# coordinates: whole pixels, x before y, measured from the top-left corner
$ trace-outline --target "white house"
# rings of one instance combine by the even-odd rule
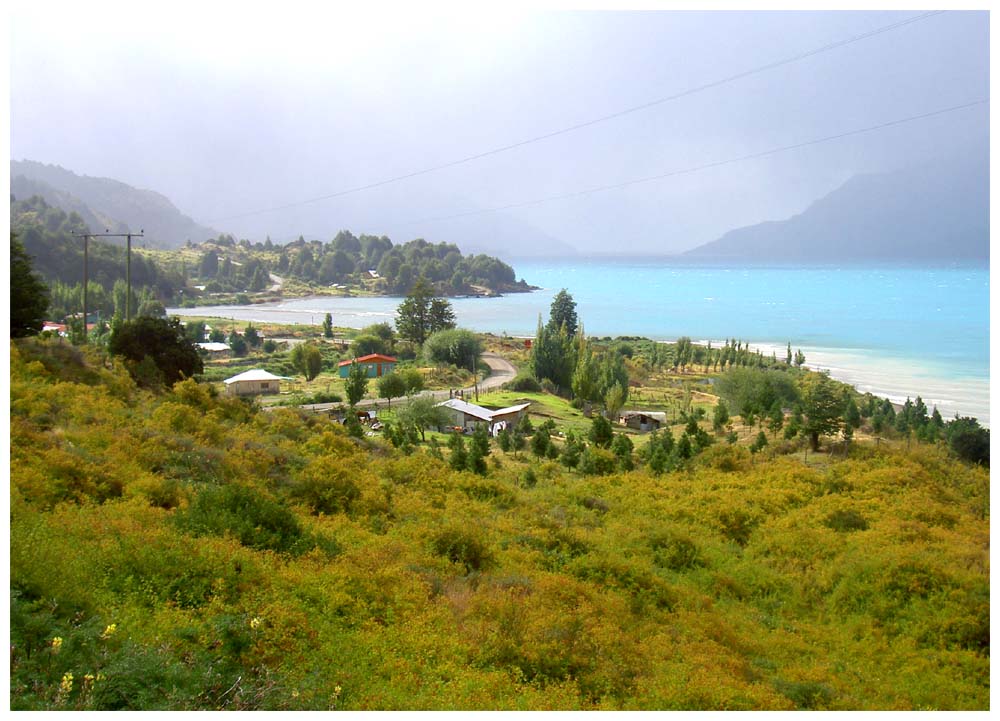
[[[274,375],[262,369],[253,369],[224,380],[227,394],[236,396],[270,394],[280,393],[280,380],[289,380],[289,378]]]

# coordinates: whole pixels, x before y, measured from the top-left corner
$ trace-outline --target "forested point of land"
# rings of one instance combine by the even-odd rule
[[[616,470],[592,476],[532,453],[487,445],[482,472],[455,471],[436,447],[356,438],[327,417],[282,408],[267,413],[188,379],[156,392],[138,388],[121,360],[58,340],[29,338],[11,344],[10,705],[15,709],[989,709],[989,470],[955,459],[941,443],[852,443],[847,454],[809,465],[797,454],[767,458],[736,445],[712,444],[672,471]]]
[[[134,238],[131,268],[133,317],[145,304],[149,313],[163,315],[163,307],[275,299],[281,295],[304,295],[338,286],[365,293],[406,295],[420,278],[426,279],[440,295],[491,294],[532,289],[504,262],[486,255],[463,256],[456,245],[416,239],[397,246],[386,236],[355,235],[343,230],[330,242],[298,240],[283,246],[267,241],[252,243],[226,234],[172,251],[141,249],[142,238]],[[83,310],[83,239],[79,235],[104,230],[89,228],[79,214],[50,206],[40,196],[11,201],[11,227],[33,260],[33,266],[49,287],[50,318],[57,321]],[[88,242],[88,311],[105,319],[126,315],[126,253],[121,238],[109,243],[97,237]],[[272,273],[288,281],[273,292]]]

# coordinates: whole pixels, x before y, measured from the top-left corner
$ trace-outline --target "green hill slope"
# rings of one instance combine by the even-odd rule
[[[287,410],[263,413],[187,380],[161,396],[138,390],[121,367],[62,344],[31,339],[11,347],[11,708],[16,709],[946,709],[989,708],[989,472],[950,460],[940,447],[914,444],[912,451],[856,446],[851,458],[816,468],[789,457],[753,464],[747,452],[718,445],[687,470],[656,476],[640,471],[589,478],[547,462],[532,464],[493,448],[486,477],[456,471],[421,448],[406,456],[373,440],[354,440],[328,419]]]

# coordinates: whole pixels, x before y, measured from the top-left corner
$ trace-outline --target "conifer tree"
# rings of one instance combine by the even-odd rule
[[[555,296],[550,308],[550,315],[547,328],[551,331],[558,333],[561,329],[565,329],[566,335],[572,337],[576,334],[578,322],[575,301],[564,287]]]
[[[452,469],[458,471],[466,469],[468,461],[468,455],[465,447],[464,440],[461,434],[455,433],[449,438],[448,445],[451,452],[449,459],[449,464]]]
[[[49,303],[48,292],[44,283],[33,273],[31,259],[14,233],[10,232],[10,266],[11,330],[10,337],[22,337],[38,334],[41,330]]]
[[[728,408],[725,402],[720,399],[716,405],[713,412],[713,429],[718,433],[720,433],[729,421],[729,415]]]

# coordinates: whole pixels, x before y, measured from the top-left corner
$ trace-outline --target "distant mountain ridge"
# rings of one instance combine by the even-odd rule
[[[114,179],[80,176],[57,165],[49,165],[29,160],[19,161],[11,160],[11,194],[18,199],[26,199],[34,195],[40,196],[50,205],[78,213],[92,231],[135,232],[144,231],[144,244],[153,248],[178,248],[187,241],[200,242],[219,235],[218,231],[199,224],[179,211],[168,198],[154,191],[135,188]]]
[[[785,220],[764,222],[730,231],[718,239],[684,253],[690,258],[779,261],[915,261],[938,260],[980,261],[989,259],[989,178],[988,159],[969,156],[887,173],[857,175],[798,214]]]

